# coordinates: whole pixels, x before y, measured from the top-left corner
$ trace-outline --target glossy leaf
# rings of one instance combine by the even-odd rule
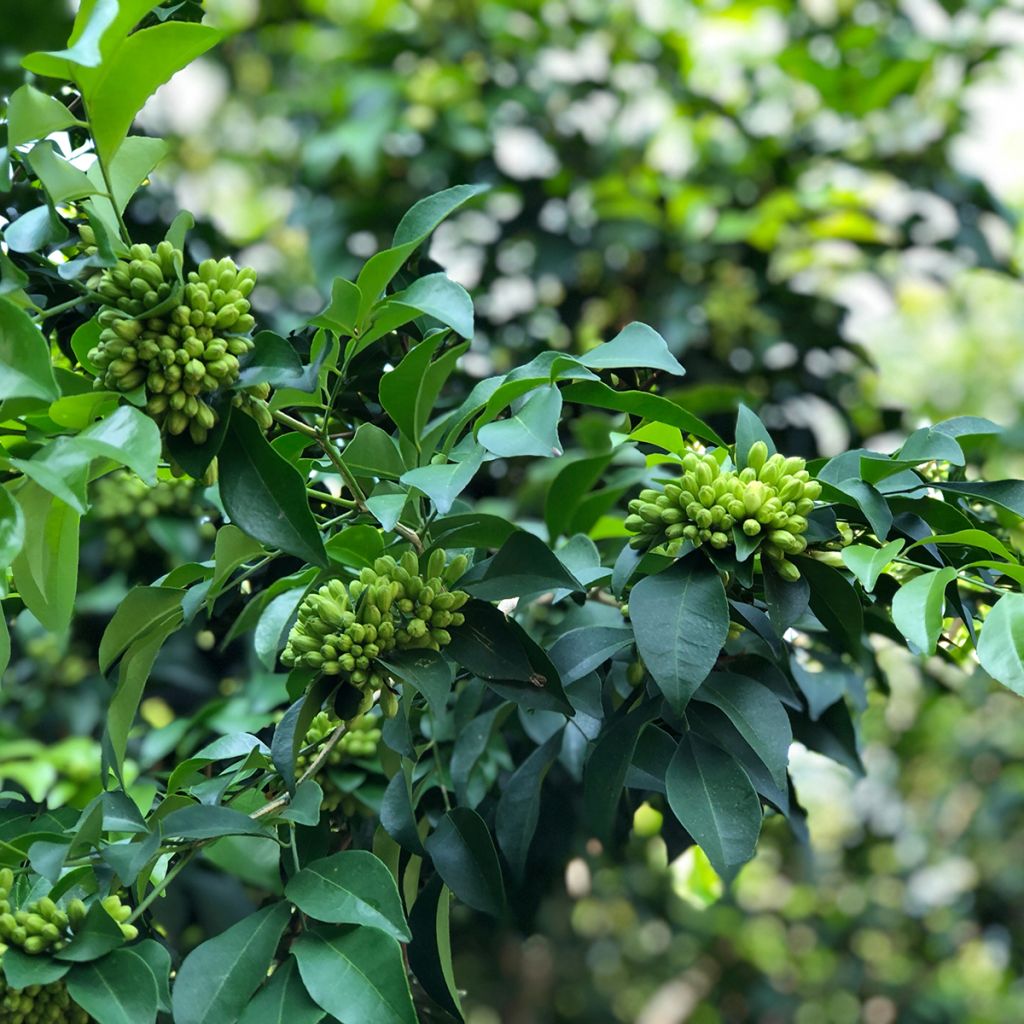
[[[325,567],[327,558],[322,539],[309,508],[303,480],[297,471],[269,445],[256,423],[247,415],[232,417],[225,442],[231,454],[220,460],[220,493],[226,510],[233,522],[252,537],[271,548],[279,548],[305,561]]]
[[[394,879],[382,861],[371,853],[359,850],[349,850],[312,862],[290,879],[285,891],[287,898],[312,919],[328,923],[360,925],[380,929],[400,941],[407,941],[411,938]]]
[[[977,650],[979,661],[986,672],[996,680],[1016,693],[1024,696],[1024,594],[1005,594],[997,600],[984,620]]]
[[[313,926],[297,938],[292,947],[302,979],[310,995],[324,1009],[345,1024],[417,1024],[399,943],[394,938],[377,929],[354,926]]]
[[[946,588],[956,578],[957,572],[952,566],[940,570],[925,573],[903,584],[892,599],[892,614],[893,622],[910,643],[919,651],[926,654],[933,654],[941,631]]]
[[[666,779],[667,799],[674,815],[700,846],[720,876],[728,880],[735,876],[740,867],[753,856],[762,821],[761,805],[753,786],[740,765],[726,753],[690,732],[683,735],[668,768]]]
[[[173,989],[172,1001],[175,1024],[227,1024],[238,1019],[252,995],[265,978],[283,932],[290,919],[290,909],[287,903],[276,903],[246,917],[222,933],[202,943],[187,956],[179,969]]]
[[[729,610],[724,587],[717,571],[698,553],[693,553],[662,572],[646,577],[634,586],[630,595],[630,615],[640,655],[662,693],[677,712],[682,712],[692,695],[712,670],[726,640],[729,627]]]
[[[299,973],[296,960],[290,956],[285,962],[275,969],[268,983],[257,992],[240,1017],[239,1024],[316,1024],[324,1018],[326,1011],[315,1003],[309,995]]]
[[[37,398],[52,402],[61,396],[55,380],[45,339],[25,312],[6,299],[0,297],[0,400],[11,398]]]
[[[459,899],[475,909],[496,917],[501,917],[505,906],[505,894],[501,871],[494,845],[486,825],[477,813],[467,808],[456,807],[446,813],[425,841],[424,845],[440,876]]]
[[[152,1024],[157,1016],[159,995],[155,978],[145,960],[128,949],[118,949],[91,963],[76,965],[66,978],[69,996],[99,1024]]]

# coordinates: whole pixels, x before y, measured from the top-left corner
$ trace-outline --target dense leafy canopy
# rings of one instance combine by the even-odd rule
[[[1024,518],[1024,482],[979,479],[978,467],[1000,426],[959,417],[917,431],[893,452],[863,447],[805,461],[768,428],[730,389],[705,402],[680,387],[707,364],[677,357],[689,339],[611,312],[582,316],[582,347],[552,329],[556,347],[523,342],[517,363],[473,382],[466,366],[480,335],[470,294],[422,256],[429,238],[508,191],[451,181],[391,218],[395,234],[332,285],[328,302],[293,331],[256,329],[254,271],[206,255],[186,213],[147,228],[148,245],[132,241],[129,202],[166,149],[128,131],[150,93],[219,38],[184,6],[102,0],[82,6],[67,49],[33,53],[23,63],[38,78],[12,92],[6,117],[11,200],[0,257],[0,568],[3,574],[2,667],[12,652],[6,618],[40,652],[85,635],[101,675],[91,722],[103,736],[98,749],[81,735],[3,772],[17,789],[0,794],[3,994],[30,988],[97,1021],[410,1021],[463,1016],[447,930],[452,901],[500,921],[526,916],[573,851],[590,842],[613,855],[628,845],[636,803],[664,797],[667,852],[697,849],[708,886],[731,879],[754,854],[765,820],[805,828],[788,765],[791,740],[858,771],[855,698],[884,673],[878,650],[895,643],[953,666],[978,662],[994,682],[1024,693],[1024,573],[1011,533]],[[684,276],[702,247],[742,244],[795,261],[815,237],[873,242],[885,232],[871,210],[818,210],[815,190],[758,175],[759,126],[729,112],[751,96],[718,96],[712,85],[682,99],[649,188],[638,188],[629,215],[643,225],[621,267],[641,276],[652,261]],[[704,228],[699,213],[716,195],[716,162],[726,125],[749,145],[748,198]],[[205,912],[197,944],[166,893],[230,883],[248,913]],[[163,695],[229,657],[242,679],[176,717]],[[537,514],[495,515],[479,497],[506,474],[530,481]],[[778,64],[790,81],[814,78],[828,101],[829,77],[809,66],[806,19],[797,19]],[[686,116],[706,119],[706,163],[686,186],[675,171]],[[887,100],[924,70],[904,54],[864,104]],[[662,261],[662,207],[685,246]],[[776,339],[747,307],[753,322],[712,326]],[[787,284],[778,300],[796,320],[809,311]],[[497,164],[512,179],[558,179],[559,157],[543,176]],[[781,401],[791,376],[767,376],[772,399]],[[122,570],[102,584],[95,550]],[[525,185],[520,209],[546,208]],[[784,232],[795,203],[803,234]],[[61,675],[90,671],[56,658]]]

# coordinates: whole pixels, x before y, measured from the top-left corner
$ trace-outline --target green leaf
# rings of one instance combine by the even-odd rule
[[[239,1024],[319,1024],[326,1012],[312,1001],[298,972],[297,961],[290,956],[285,962],[275,969],[268,983],[258,991],[239,1019]]]
[[[606,842],[611,836],[625,780],[636,749],[639,737],[645,726],[658,715],[659,700],[648,700],[615,721],[603,731],[585,764],[583,801],[585,822],[592,833]]]
[[[409,966],[428,995],[440,1006],[460,1021],[464,1020],[458,989],[453,975],[449,917],[450,913],[451,893],[438,876],[434,876],[417,896],[410,914],[413,939],[407,948]]]
[[[631,645],[634,640],[633,631],[627,627],[599,626],[581,626],[560,635],[547,653],[557,668],[563,685],[566,686],[599,668],[617,652]]]
[[[36,144],[28,155],[28,161],[33,171],[43,186],[53,203],[60,204],[94,194],[99,190],[85,173],[59,155],[51,143],[44,141]]]
[[[491,836],[484,821],[476,812],[464,807],[457,807],[447,812],[423,843],[439,875],[458,898],[471,907],[495,917],[501,917],[505,908],[505,895],[500,866]]]
[[[570,458],[552,481],[545,499],[544,514],[550,537],[552,541],[561,534],[570,532],[574,515],[584,497],[598,481],[611,460],[610,453],[584,458]]]
[[[696,690],[695,699],[714,705],[724,713],[770,772],[773,780],[779,788],[785,791],[789,748],[792,741],[792,731],[787,713],[778,699],[767,687],[750,678],[727,672],[715,672]]]
[[[827,631],[843,641],[847,649],[856,657],[861,651],[864,643],[863,626],[863,610],[858,595],[854,589],[838,571],[813,559],[800,557],[795,560],[810,589],[809,603],[812,611]]]
[[[669,352],[667,344],[661,335],[646,324],[634,321],[626,325],[615,338],[590,350],[578,360],[590,369],[645,367],[664,371],[679,377],[685,375],[685,370],[675,357]]]
[[[929,655],[934,653],[938,638],[941,632],[946,588],[957,577],[957,570],[951,566],[942,569],[925,573],[902,585],[892,599],[892,617],[894,623],[903,635],[917,650]]]
[[[504,457],[532,456],[545,457],[559,456],[563,454],[558,432],[558,426],[562,408],[562,396],[557,386],[549,385],[536,390],[517,411],[513,412],[508,418],[488,423],[479,430],[477,437],[484,448],[496,455]]]
[[[328,562],[322,539],[308,505],[304,482],[298,471],[271,447],[253,419],[247,416],[233,417],[228,427],[226,443],[230,445],[230,456],[220,460],[220,492],[224,507],[233,522],[252,537],[270,548],[278,548],[307,562],[326,567]]]
[[[12,563],[15,585],[24,603],[45,628],[56,633],[62,632],[70,622],[76,594],[79,541],[79,514],[66,503],[55,498],[36,483],[29,481],[15,495],[24,516],[25,537],[22,549]]]
[[[730,881],[741,866],[753,856],[762,823],[762,810],[756,791],[742,768],[730,755],[690,732],[684,734],[669,765],[666,777],[667,798],[674,815],[700,846],[719,875]]]
[[[585,589],[556,556],[539,538],[525,531],[517,531],[510,536],[490,560],[478,563],[460,580],[460,587],[480,599],[491,601],[537,593],[542,591],[564,589],[578,593]]]
[[[777,450],[772,438],[759,417],[745,405],[741,403],[738,410],[736,430],[735,459],[737,466],[741,469],[746,467],[748,454],[752,445],[758,441],[763,441],[767,447],[769,455],[775,454]]]
[[[342,460],[349,469],[358,476],[371,476],[397,479],[406,471],[406,467],[395,442],[387,432],[372,423],[363,423],[357,429],[355,434],[342,450]]]
[[[253,637],[254,649],[261,664],[269,671],[273,671],[277,661],[279,651],[283,648],[287,635],[287,631],[296,614],[298,606],[306,592],[306,586],[300,586],[286,591],[276,596],[266,605],[257,622]]]
[[[408,942],[411,938],[394,878],[384,863],[370,852],[350,849],[313,862],[292,877],[285,888],[285,896],[312,919],[328,923],[361,925],[382,930],[399,941]]]
[[[359,524],[345,528],[334,535],[327,541],[326,549],[331,560],[349,567],[372,567],[375,560],[383,554],[384,546],[380,530],[367,524]]]
[[[1024,482],[1013,480],[989,481],[967,482],[962,481],[938,483],[933,485],[942,491],[964,496],[976,501],[988,503],[1004,509],[1019,518],[1024,518]]]
[[[73,76],[82,89],[98,155],[105,160],[111,160],[123,142],[137,113],[156,89],[220,40],[222,34],[211,26],[184,22],[168,22],[138,31],[117,43],[106,53],[98,69],[79,69]]]
[[[434,503],[440,515],[446,515],[450,510],[455,500],[473,479],[483,462],[484,450],[478,447],[462,461],[439,465],[431,465],[412,469],[402,474],[400,482],[419,489]]]
[[[73,125],[82,123],[57,99],[27,84],[17,89],[10,97],[7,110],[8,133],[7,144],[11,150],[28,142],[43,139],[53,133]]]
[[[844,563],[868,592],[873,590],[879,576],[885,568],[901,551],[905,543],[903,539],[897,539],[885,544],[880,548],[862,544],[849,545],[842,550],[841,556]]]
[[[445,650],[460,665],[480,678],[498,680],[514,679],[529,682],[533,675],[533,670],[528,656],[518,635],[498,608],[482,601],[470,601],[462,609],[465,619],[464,625],[452,630],[452,641]]]
[[[93,458],[107,458],[129,467],[148,484],[156,485],[156,470],[160,460],[161,442],[159,429],[152,419],[139,410],[130,406],[122,406],[106,418],[83,430],[73,441],[76,447],[86,452]]]
[[[724,586],[718,573],[700,554],[695,552],[659,573],[641,580],[631,591],[629,605],[638,651],[659,688],[674,709],[681,714],[691,696],[712,670],[727,638],[729,626],[729,611]]]
[[[1008,593],[998,599],[984,620],[977,648],[978,658],[983,668],[993,679],[1020,695],[1024,696],[1024,595]]]
[[[11,398],[36,398],[53,402],[61,396],[54,376],[47,344],[42,334],[25,312],[5,298],[0,298],[0,400]]]
[[[228,524],[220,528],[217,532],[214,548],[214,570],[207,596],[207,604],[212,607],[212,603],[220,594],[234,571],[247,562],[264,554],[263,546],[253,539],[236,526]]]
[[[25,535],[25,518],[21,505],[14,499],[6,488],[0,486],[0,570],[8,568],[23,546]]]
[[[304,372],[303,364],[298,354],[290,343],[275,333],[265,330],[257,333],[253,338],[253,348],[246,358],[238,380],[238,387],[245,387],[267,382],[274,387],[296,387],[297,383],[302,383]]]
[[[62,949],[55,954],[58,959],[76,963],[85,963],[97,960],[126,943],[120,927],[106,911],[99,901],[95,901],[90,906],[84,923],[78,927],[72,940]]]
[[[160,649],[167,638],[180,625],[180,618],[170,617],[145,633],[128,648],[120,662],[117,686],[109,704],[106,726],[106,736],[110,751],[114,754],[116,770],[120,770],[126,751],[128,738],[147,679]]]
[[[361,299],[361,292],[355,284],[339,276],[333,281],[331,301],[322,311],[309,321],[310,325],[332,331],[341,335],[353,335],[357,323]]]
[[[989,552],[1011,563],[1017,563],[1018,559],[1014,553],[996,537],[986,531],[978,529],[966,529],[946,534],[939,534],[927,536],[917,540],[907,548],[908,552],[916,547],[933,544],[938,545],[953,545],[978,548]]]
[[[473,306],[472,300],[464,288],[443,273],[435,273],[415,280],[407,289],[391,296],[388,303],[399,303],[417,312],[434,318],[466,339],[472,339],[474,331]]]
[[[328,927],[313,926],[296,939],[292,947],[302,979],[309,993],[320,1006],[345,1024],[417,1024],[400,946],[394,938],[376,929],[353,926]]]
[[[70,964],[60,962],[47,956],[29,955],[14,944],[6,948],[3,957],[3,978],[11,989],[23,989],[33,985],[48,985],[64,977],[70,969]]]
[[[464,344],[450,349],[432,363],[431,358],[444,339],[444,334],[436,334],[422,341],[408,352],[396,368],[382,377],[379,386],[379,396],[381,404],[404,435],[418,446],[424,428],[445,381],[454,369],[457,358],[466,350]]]
[[[409,852],[421,856],[425,853],[419,836],[410,788],[410,781],[404,768],[397,771],[388,783],[382,800],[380,814],[381,825],[391,838]]]
[[[105,672],[130,645],[172,621],[180,622],[183,591],[175,588],[157,587],[135,587],[124,597],[104,631],[98,649],[98,659],[101,672]]]
[[[488,189],[487,185],[457,185],[419,201],[405,214],[397,227],[391,248],[378,253],[369,259],[359,273],[357,283],[361,296],[358,319],[364,321],[402,265],[439,223],[470,199]]]
[[[3,239],[10,251],[18,253],[31,253],[38,252],[46,247],[60,244],[68,238],[68,232],[62,221],[49,206],[40,206],[25,213],[3,228]],[[5,331],[0,331],[1,338]]]
[[[130,950],[120,948],[93,962],[75,966],[66,978],[69,996],[99,1024],[153,1024],[157,1017],[159,996],[156,981],[146,961]]]
[[[485,184],[456,185],[418,201],[404,214],[397,227],[392,242],[394,247],[420,243],[445,219],[457,209],[471,199],[489,190],[490,186]]]
[[[956,440],[946,431],[939,430],[933,427],[923,427],[913,432],[908,438],[894,458],[899,461],[915,464],[932,461],[945,461],[957,466],[963,466],[965,462],[962,450]]]
[[[673,401],[664,397],[637,391],[616,391],[599,381],[581,381],[567,386],[562,393],[566,401],[581,405],[615,410],[628,413],[675,427],[726,448],[724,440],[708,425]]]
[[[152,974],[158,990],[158,1007],[162,1011],[170,1014],[171,1006],[169,984],[169,977],[172,965],[169,950],[154,939],[145,939],[129,947],[127,951],[139,957],[146,963]]]
[[[291,914],[288,903],[279,902],[248,916],[221,934],[204,942],[189,954],[180,967],[174,984],[172,1003],[175,1024],[227,1024],[238,1019],[250,998],[265,978]]]
[[[563,737],[560,729],[528,756],[504,784],[496,811],[495,832],[498,844],[509,864],[516,879],[523,882],[527,859],[539,817],[541,788],[548,771],[560,751]]]
[[[394,677],[416,689],[425,697],[434,714],[439,715],[443,713],[453,686],[454,676],[451,665],[439,652],[428,649],[411,649],[390,651],[387,657],[377,659]]]
[[[163,836],[191,840],[199,840],[230,835],[266,835],[266,828],[247,814],[229,807],[195,804],[173,810],[160,821]]]
[[[162,139],[139,136],[133,136],[124,140],[109,166],[109,175],[115,201],[113,207],[106,196],[96,195],[84,205],[106,225],[110,225],[110,233],[116,237],[116,213],[122,212],[153,169],[166,156],[170,146]],[[99,163],[94,163],[89,170],[89,176],[98,187],[105,184]]]

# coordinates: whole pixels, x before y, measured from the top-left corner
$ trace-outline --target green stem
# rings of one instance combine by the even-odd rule
[[[164,877],[147,895],[137,906],[125,923],[132,923],[141,916],[164,891],[191,860],[204,843],[201,843],[185,853],[177,863],[168,871]]]
[[[321,502],[327,503],[350,509],[355,509],[358,507],[356,502],[344,498],[338,497],[311,487],[306,487],[306,493],[310,496]]]
[[[123,241],[129,246],[132,244],[131,237],[121,211],[114,197],[115,193],[113,187],[106,163],[97,151],[97,159],[110,201],[111,205],[116,217],[122,236]]]

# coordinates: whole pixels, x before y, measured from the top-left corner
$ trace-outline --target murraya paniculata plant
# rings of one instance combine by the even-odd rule
[[[787,772],[794,739],[859,771],[855,697],[884,678],[875,653],[894,641],[1024,693],[1024,570],[1014,544],[1024,512],[1024,482],[978,480],[975,456],[999,440],[998,425],[965,417],[914,430],[897,451],[852,450],[824,460],[778,451],[758,417],[743,406],[726,438],[667,394],[684,370],[657,331],[636,322],[585,352],[548,351],[502,376],[469,382],[459,364],[474,334],[471,297],[442,273],[417,274],[417,251],[436,226],[484,188],[455,186],[415,204],[354,280],[334,280],[325,309],[287,339],[260,327],[250,300],[256,276],[227,255],[192,260],[187,213],[143,241],[131,238],[122,213],[167,148],[159,140],[128,135],[132,118],[155,87],[218,40],[215,30],[141,3],[84,3],[67,49],[25,58],[32,79],[8,98],[0,176],[6,194],[0,253],[0,553],[5,661],[9,618],[63,638],[84,609],[76,599],[80,524],[151,520],[175,508],[215,545],[121,596],[91,653],[109,685],[94,767],[100,782],[46,803],[22,787],[0,793],[0,1000],[6,1020],[250,1024],[278,1018],[388,1024],[463,1015],[447,931],[451,906],[526,926],[534,896],[557,883],[567,858],[596,840],[613,855],[630,835],[655,836],[671,857],[695,843],[727,883],[753,855],[765,815],[784,817],[799,834],[804,819]],[[243,732],[206,713],[179,720],[167,742],[146,685],[180,635],[193,633],[204,658],[240,644],[252,670],[233,685],[260,691]],[[182,948],[166,911],[196,868],[238,876],[250,888],[252,912]],[[518,521],[476,507],[489,473],[520,460],[546,467],[532,513]],[[585,457],[563,452],[569,424],[584,415],[603,441]]]

